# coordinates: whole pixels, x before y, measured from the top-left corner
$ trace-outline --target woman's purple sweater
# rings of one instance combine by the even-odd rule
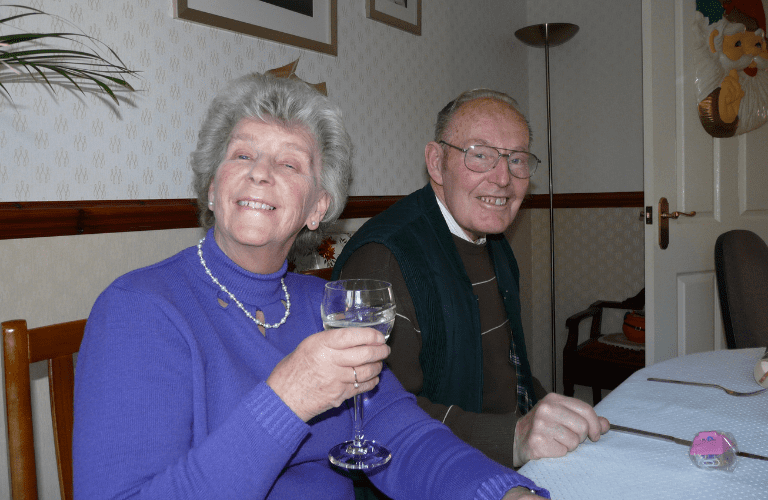
[[[328,449],[352,436],[352,414],[347,403],[303,423],[265,383],[274,366],[306,337],[323,329],[319,308],[324,280],[286,272],[286,265],[274,275],[256,275],[236,266],[218,247],[210,230],[202,248],[209,270],[251,311],[263,310],[268,323],[277,323],[285,313],[280,278],[284,277],[291,296],[291,313],[285,324],[262,335],[254,324],[205,273],[194,246],[162,262],[124,275],[103,291],[93,307],[79,355],[76,376],[73,450],[75,495],[79,499],[149,498],[156,499],[231,499],[354,498],[352,482],[328,462]],[[385,444],[393,453],[392,463],[370,474],[372,482],[393,498],[422,499],[498,499],[513,486],[522,485],[546,494],[528,479],[492,461],[454,436],[446,427],[423,412],[386,368],[365,403],[365,436]]]

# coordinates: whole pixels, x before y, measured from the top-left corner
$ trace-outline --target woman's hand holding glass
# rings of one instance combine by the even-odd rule
[[[390,348],[386,345],[384,335],[373,328],[352,327],[321,331],[308,337],[298,345],[295,350],[279,362],[268,378],[267,383],[275,392],[302,420],[306,421],[332,408],[340,406],[345,400],[374,388],[379,382],[378,376],[383,366],[382,361],[390,354]],[[355,387],[355,372],[357,376],[357,387]]]
[[[352,279],[328,282],[325,286],[321,309],[324,326],[330,330],[351,327],[357,325],[375,328],[387,338],[391,332],[395,319],[395,301],[392,285],[387,282],[369,279]],[[372,440],[365,440],[363,428],[363,400],[359,393],[353,397],[353,416],[354,438],[334,446],[329,452],[329,459],[334,465],[349,469],[370,469],[388,463],[392,456],[388,449]],[[359,389],[359,376],[354,368],[355,388]]]

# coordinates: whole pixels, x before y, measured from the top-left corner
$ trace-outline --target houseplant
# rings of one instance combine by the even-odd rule
[[[68,24],[60,18],[28,6],[6,4],[0,6],[0,68],[0,91],[10,99],[11,95],[6,85],[11,82],[37,82],[46,84],[55,93],[54,84],[68,85],[82,92],[104,92],[119,106],[115,89],[134,91],[133,87],[125,80],[126,76],[136,76],[137,72],[126,67],[114,51],[103,43],[82,32],[45,32],[41,33],[20,31],[9,34],[4,33],[16,21],[34,16],[48,16]],[[51,44],[63,44],[65,48],[52,47]]]

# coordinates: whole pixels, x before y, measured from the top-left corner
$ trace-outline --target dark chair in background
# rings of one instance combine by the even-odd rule
[[[594,405],[602,400],[601,389],[614,389],[633,373],[645,366],[645,355],[644,344],[642,349],[625,347],[606,343],[601,332],[603,309],[643,310],[645,302],[645,294],[643,288],[637,295],[621,302],[613,301],[596,301],[585,310],[573,315],[566,320],[568,335],[563,354],[563,379],[564,395],[573,397],[575,384],[592,387]],[[589,339],[579,344],[579,323],[591,317],[591,322]],[[623,334],[615,336],[621,338]]]
[[[729,349],[756,347],[768,347],[768,245],[756,234],[747,230],[731,230],[719,236],[715,245],[715,265],[719,297],[727,345]]]
[[[74,355],[78,350],[83,337],[86,320],[82,320],[29,329],[24,319],[2,322],[5,377],[5,391],[8,434],[9,462],[11,473],[11,499],[16,500],[30,500],[38,498],[35,454],[32,421],[30,363],[47,360],[53,430],[61,495],[62,500],[72,500],[73,494],[72,444],[74,380]]]

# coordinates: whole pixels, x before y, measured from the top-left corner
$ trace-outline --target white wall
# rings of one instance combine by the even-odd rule
[[[309,82],[327,82],[330,96],[341,105],[356,147],[356,174],[351,195],[396,195],[410,192],[425,179],[420,169],[424,142],[430,138],[435,112],[462,89],[480,86],[494,87],[515,96],[529,115],[535,138],[534,151],[544,163],[532,183],[531,193],[548,192],[544,48],[527,48],[512,33],[523,25],[548,22],[571,22],[581,27],[570,42],[550,49],[550,71],[555,193],[631,191],[642,190],[642,146],[640,10],[639,2],[564,0],[467,2],[460,0],[423,3],[423,36],[415,36],[366,18],[363,0],[339,0],[339,55],[335,57],[171,18],[171,0],[143,0],[113,3],[102,0],[38,0],[35,5],[74,24],[113,47],[128,66],[141,72],[141,78],[131,80],[138,90],[116,109],[100,98],[59,90],[54,101],[43,85],[9,84],[15,106],[0,98],[0,201],[160,198],[191,198],[187,159],[196,139],[197,128],[207,103],[226,80],[251,71],[264,71],[300,58],[298,74]],[[23,26],[50,29],[52,23],[25,21]]]
[[[310,83],[327,82],[329,96],[341,106],[356,149],[353,195],[396,195],[408,193],[423,184],[423,146],[431,137],[436,111],[462,90],[482,86],[506,91],[527,103],[526,49],[515,43],[512,28],[525,16],[524,3],[501,0],[468,3],[463,0],[423,1],[422,36],[417,36],[366,18],[364,0],[338,0],[338,57],[331,56],[172,18],[172,0],[126,0],[118,3],[101,0],[37,0],[36,5],[73,23],[114,48],[128,67],[141,71],[141,79],[131,80],[137,90],[116,110],[100,98],[59,90],[54,101],[43,85],[9,85],[16,107],[0,99],[0,201],[171,198],[192,198],[187,160],[196,140],[199,123],[210,100],[226,81],[246,73],[278,67],[300,58],[297,74]],[[39,29],[52,29],[47,21]]]
[[[528,0],[527,5],[528,24],[551,23],[573,23],[580,28],[574,38],[565,44],[550,48],[550,103],[552,128],[553,184],[555,193],[580,193],[643,191],[642,101],[641,2],[600,0],[590,2],[583,0]],[[548,193],[545,54],[543,48],[529,48],[528,56],[529,117],[535,138],[534,152],[542,159],[542,171],[536,173],[531,193]]]

